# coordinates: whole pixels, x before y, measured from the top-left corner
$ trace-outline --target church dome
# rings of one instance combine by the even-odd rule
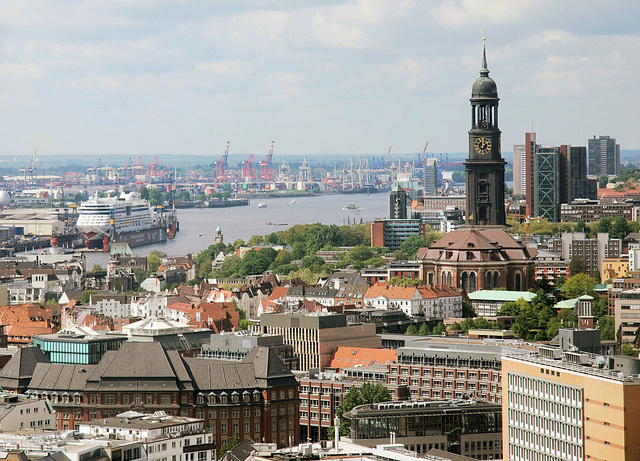
[[[494,80],[487,76],[480,76],[474,83],[472,89],[472,98],[497,98],[498,96],[497,86]]]

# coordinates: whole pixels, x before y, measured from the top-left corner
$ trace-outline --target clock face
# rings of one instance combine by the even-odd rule
[[[483,138],[479,138],[474,142],[474,146],[475,150],[478,154],[485,155],[490,153],[491,151],[492,144],[490,139],[485,137],[481,137]]]

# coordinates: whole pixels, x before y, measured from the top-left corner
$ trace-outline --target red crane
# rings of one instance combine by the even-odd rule
[[[228,158],[230,143],[230,141],[227,141],[224,153],[219,160],[214,163],[216,170],[216,181],[219,182],[224,183],[228,182],[229,178]]]
[[[247,182],[248,181],[256,181],[256,170],[255,166],[257,162],[255,158],[252,153],[247,159],[241,163],[242,167],[242,171],[243,181]]]
[[[264,181],[272,181],[274,178],[274,172],[272,164],[272,160],[274,145],[274,141],[272,141],[270,147],[269,151],[267,155],[260,163],[260,179]]]

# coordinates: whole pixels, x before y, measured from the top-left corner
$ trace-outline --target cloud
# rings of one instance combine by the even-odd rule
[[[43,77],[44,73],[43,69],[39,66],[33,64],[16,62],[3,62],[0,66],[0,79],[17,81],[30,80],[37,80]]]
[[[69,87],[75,90],[108,90],[110,91],[122,89],[122,82],[116,77],[112,76],[91,74],[81,79],[76,80],[70,83]]]
[[[439,6],[432,10],[432,16],[440,26],[453,29],[458,29],[470,26],[476,26],[480,32],[487,25],[496,25],[526,20],[531,11],[539,9],[547,0],[529,0],[525,1],[503,0],[480,1],[476,0],[445,0]]]

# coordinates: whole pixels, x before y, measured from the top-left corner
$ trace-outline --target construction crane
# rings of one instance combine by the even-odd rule
[[[386,168],[387,165],[389,160],[392,148],[392,146],[390,146],[385,160],[383,166],[383,168]]]
[[[164,176],[166,174],[160,170],[168,168],[167,164],[160,163],[156,155],[148,165],[147,172],[149,176],[154,177]]]
[[[270,145],[269,151],[267,155],[260,163],[260,179],[263,181],[272,181],[274,178],[274,172],[272,164],[272,159],[274,147],[274,141],[272,141]]]
[[[230,141],[227,141],[224,153],[217,162],[213,162],[216,169],[216,181],[219,182],[224,183],[228,182],[229,178],[228,157],[229,153]]]

